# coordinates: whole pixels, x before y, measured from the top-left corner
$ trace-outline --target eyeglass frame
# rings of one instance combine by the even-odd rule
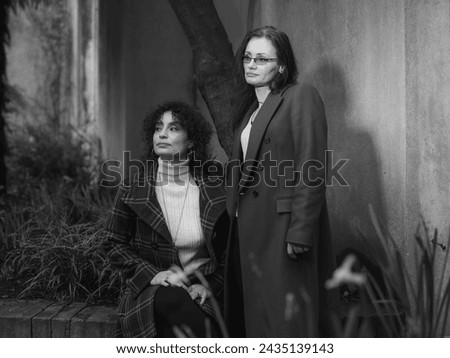
[[[248,55],[243,55],[242,58],[242,62],[245,64],[250,64],[252,60],[253,60],[256,65],[266,65],[270,62],[278,61],[278,59],[276,58],[257,57],[252,57]],[[263,62],[260,61],[263,60]]]

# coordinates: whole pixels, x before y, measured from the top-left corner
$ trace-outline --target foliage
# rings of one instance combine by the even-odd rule
[[[8,164],[11,181],[30,182],[30,184],[36,183],[43,179],[48,181],[64,179],[69,182],[75,182],[82,185],[92,184],[98,174],[96,170],[100,163],[91,150],[93,146],[92,142],[77,133],[70,127],[62,127],[56,132],[50,124],[25,124],[20,128],[13,128],[12,134],[9,139],[11,155],[8,159]]]
[[[44,181],[37,188],[30,185],[21,187],[28,193],[28,200],[19,199],[9,205],[2,215],[0,235],[3,239],[2,264],[0,274],[1,279],[15,280],[21,283],[22,289],[19,297],[30,298],[85,300],[91,302],[102,300],[114,301],[118,293],[119,281],[118,275],[110,271],[101,249],[105,236],[103,228],[106,214],[112,203],[112,196],[87,187],[75,185],[62,181],[57,184]]]
[[[72,53],[72,40],[70,23],[70,15],[67,0],[53,0],[50,4],[43,2],[34,7],[28,6],[23,12],[24,17],[29,21],[34,32],[34,36],[37,40],[41,50],[35,55],[43,59],[29,63],[35,66],[35,71],[39,76],[38,83],[40,83],[39,89],[34,98],[31,99],[33,103],[33,118],[40,112],[43,118],[56,129],[61,123],[67,122],[72,100],[70,95],[71,89],[70,75],[71,77],[70,65]]]
[[[89,143],[69,129],[54,131],[48,126],[43,125],[39,127],[29,125],[13,131],[11,139],[11,155],[9,159],[10,177],[10,194],[4,202],[0,217],[0,280],[12,280],[20,285],[21,292],[19,297],[26,298],[67,299],[94,302],[109,300],[113,301],[117,298],[119,285],[119,275],[110,271],[101,247],[105,235],[103,229],[107,213],[112,206],[114,192],[95,184],[96,172],[92,168],[97,162],[89,150]]]
[[[335,326],[336,336],[345,337],[359,337],[373,334],[373,327],[369,327],[367,320],[361,320],[361,316],[368,312],[374,312],[370,315],[377,321],[381,328],[377,334],[388,337],[419,337],[428,338],[445,336],[450,309],[450,279],[448,275],[447,265],[449,256],[450,235],[446,244],[439,243],[437,229],[432,236],[423,219],[419,225],[414,238],[414,259],[409,263],[405,251],[400,249],[391,234],[382,228],[371,206],[370,214],[381,248],[381,253],[372,256],[375,263],[381,273],[376,278],[372,269],[357,273],[353,271],[355,260],[349,255],[327,284],[331,287],[347,284],[357,284],[362,290],[362,298],[360,304],[352,305],[345,323],[337,322]]]
[[[388,336],[417,337],[444,337],[447,328],[446,324],[449,313],[450,303],[450,281],[447,271],[447,266],[449,255],[450,235],[446,245],[438,243],[438,231],[436,229],[432,237],[423,219],[415,234],[414,272],[408,268],[404,253],[400,250],[392,236],[388,233],[384,233],[371,207],[370,209],[372,221],[386,256],[386,260],[380,261],[379,265],[383,272],[384,284],[386,288],[386,295],[374,280],[369,280],[370,284],[367,287],[367,292],[377,311],[379,317]],[[386,311],[393,315],[393,320],[386,319]],[[384,299],[376,298],[383,295]],[[443,266],[438,267],[441,261]]]
[[[1,20],[0,33],[1,42],[0,57],[0,192],[6,192],[7,172],[7,167],[5,164],[5,158],[8,153],[8,147],[5,133],[6,121],[4,115],[6,112],[9,99],[7,94],[6,65],[6,49],[10,42],[9,23],[9,15],[12,10],[16,12],[21,9],[34,7],[36,11],[41,4],[41,8],[49,7],[52,1],[48,0],[3,0],[0,6],[0,16]],[[47,88],[54,90],[54,87],[57,86],[58,94],[53,91],[53,95],[49,97],[50,101],[60,106],[61,98],[59,94],[62,76],[61,71],[57,71],[57,75]],[[66,37],[67,31],[53,31],[53,37],[68,42]],[[60,69],[58,65],[62,61],[48,61],[49,66],[56,66]],[[66,44],[61,48],[67,52],[70,48],[70,44]],[[63,13],[60,11],[53,12],[61,17]],[[41,43],[55,43],[55,40]],[[60,8],[63,2],[57,1]],[[60,48],[56,45],[51,48],[56,49]],[[54,23],[62,24],[64,22],[58,21]],[[49,23],[44,20],[44,25]],[[67,13],[63,14],[67,19]],[[53,113],[56,114],[55,110]]]
[[[208,282],[204,276],[200,271],[196,270],[192,270],[191,268],[187,267],[183,269],[177,266],[174,266],[170,269],[178,275],[178,278],[174,281],[180,281],[189,284],[189,276],[194,275],[200,282],[205,288],[212,292]],[[220,306],[216,298],[211,294],[210,300],[217,319],[220,330],[221,337],[226,338],[230,337],[223,317],[221,313]],[[180,327],[174,326],[173,330],[177,338],[195,338],[195,336],[190,328],[190,327],[183,325]],[[205,322],[207,338],[211,338],[211,322],[207,318]]]

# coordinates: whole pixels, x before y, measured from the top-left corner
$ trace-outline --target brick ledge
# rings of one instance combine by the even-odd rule
[[[116,326],[117,314],[117,308],[104,306],[89,306],[83,303],[59,301],[32,300],[0,299],[0,338],[29,338],[33,337],[46,338],[56,337],[65,338],[92,338],[113,337]]]

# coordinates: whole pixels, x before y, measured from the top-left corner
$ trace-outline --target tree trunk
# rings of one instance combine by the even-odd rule
[[[232,66],[234,58],[231,44],[215,8],[213,0],[169,0],[171,5],[181,24],[192,48],[194,61],[194,73],[199,90],[207,105],[216,127],[217,133],[222,146],[229,156],[232,148],[232,115],[236,97],[232,77]]]

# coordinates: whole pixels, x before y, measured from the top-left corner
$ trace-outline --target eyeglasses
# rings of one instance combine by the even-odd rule
[[[255,57],[255,58],[246,55],[242,57],[242,59],[243,63],[248,64],[253,60],[254,60],[255,64],[258,65],[266,65],[270,62],[275,62],[278,60],[275,58]]]

